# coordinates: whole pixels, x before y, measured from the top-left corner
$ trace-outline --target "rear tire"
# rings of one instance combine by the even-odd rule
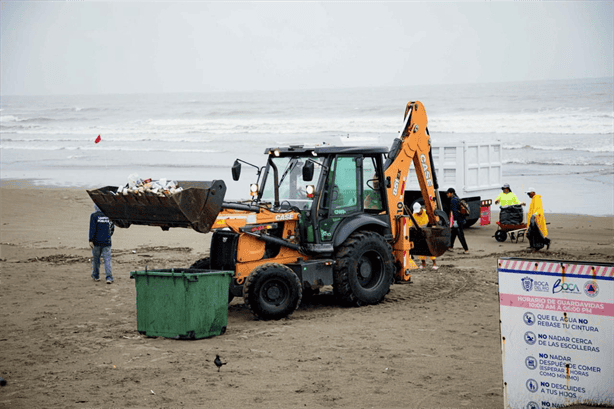
[[[394,263],[391,246],[387,243],[381,235],[373,232],[356,232],[351,235],[341,246],[337,252],[334,276],[333,289],[336,296],[342,304],[352,306],[376,304],[381,302],[390,289],[390,285],[393,283]]]
[[[278,320],[289,316],[297,309],[301,301],[302,295],[302,289],[300,281],[298,277],[290,268],[280,264],[274,263],[268,263],[257,267],[252,271],[246,280],[244,287],[244,299],[245,303],[255,316],[264,320]]]

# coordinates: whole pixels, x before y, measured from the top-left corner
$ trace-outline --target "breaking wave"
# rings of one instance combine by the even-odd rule
[[[544,146],[522,145],[511,145],[503,144],[502,148],[506,150],[522,150],[520,149],[529,150],[558,151],[573,151],[584,152],[601,153],[599,152],[607,153],[614,152],[614,144],[607,144],[600,146],[585,146],[581,147],[563,146]]]
[[[565,160],[555,159],[540,159],[542,160],[519,158],[513,158],[502,160],[503,164],[511,164],[534,165],[561,166],[607,166],[611,167],[614,166],[614,160],[605,160],[583,159],[582,158],[576,159]]]

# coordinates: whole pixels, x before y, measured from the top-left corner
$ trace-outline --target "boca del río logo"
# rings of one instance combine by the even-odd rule
[[[533,286],[533,279],[527,276],[521,279],[522,285],[524,290],[528,292],[532,290]]]

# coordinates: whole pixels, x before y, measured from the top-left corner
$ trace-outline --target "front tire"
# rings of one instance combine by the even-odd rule
[[[342,304],[353,306],[376,304],[382,301],[388,292],[393,281],[394,267],[394,260],[391,247],[380,234],[372,232],[356,232],[351,235],[341,246],[337,252],[333,286],[334,293]]]
[[[257,267],[252,271],[246,280],[244,287],[244,299],[245,303],[255,316],[264,320],[276,320],[287,317],[293,313],[298,307],[301,301],[302,295],[302,290],[300,281],[298,277],[290,268],[280,264],[274,263],[268,263]]]

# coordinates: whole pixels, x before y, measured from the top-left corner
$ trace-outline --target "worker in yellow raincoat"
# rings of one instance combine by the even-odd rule
[[[545,245],[548,250],[551,240],[547,238],[548,234],[542,202],[541,195],[536,194],[534,188],[529,188],[526,192],[531,199],[529,210],[527,216],[527,224],[528,226],[527,235],[530,244],[530,248],[534,251],[540,251]]]
[[[416,202],[413,206],[413,217],[420,228],[421,227],[427,226],[429,220],[428,215],[422,208],[420,204]],[[420,264],[419,269],[424,269],[426,266],[426,260],[427,256],[418,256],[421,261],[421,266]],[[433,269],[437,271],[438,267],[436,264],[436,257],[431,256],[429,257],[433,263]],[[414,224],[410,219],[410,227]]]

